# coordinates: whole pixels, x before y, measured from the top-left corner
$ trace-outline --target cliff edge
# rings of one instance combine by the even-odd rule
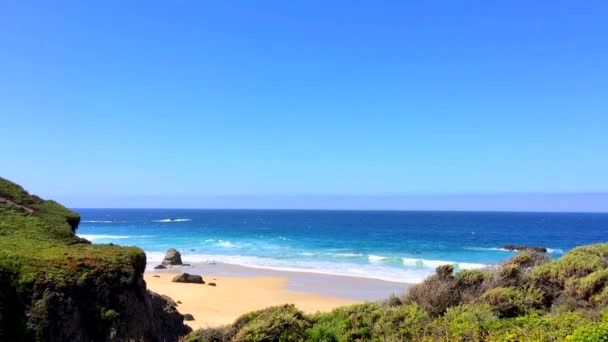
[[[27,193],[21,186],[0,177],[0,341],[12,340],[65,341],[121,341],[130,339],[152,341],[174,341],[191,330],[183,324],[183,317],[177,311],[171,300],[147,290],[143,275],[147,257],[141,249],[134,247],[122,247],[111,245],[95,245],[75,235],[80,219],[78,214],[53,201],[48,201]]]

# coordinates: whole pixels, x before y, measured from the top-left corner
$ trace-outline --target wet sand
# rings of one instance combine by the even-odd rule
[[[146,273],[177,273],[186,272],[191,274],[233,277],[270,277],[288,279],[284,287],[288,290],[311,293],[326,296],[362,301],[373,301],[386,299],[392,294],[401,295],[413,284],[394,282],[367,278],[322,274],[318,273],[291,271],[283,271],[249,267],[222,263],[193,263],[189,266],[170,266],[165,270],[156,270],[152,268],[158,263],[149,262]]]

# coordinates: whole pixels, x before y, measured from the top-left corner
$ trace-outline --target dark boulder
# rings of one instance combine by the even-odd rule
[[[184,321],[193,321],[194,319],[193,315],[189,314],[184,314]]]
[[[532,251],[540,253],[547,253],[547,248],[543,247],[537,247],[521,245],[506,245],[501,248],[503,249],[511,251]]]
[[[155,269],[166,269],[167,267],[163,265],[158,265],[153,268]]]
[[[209,281],[208,286],[216,286],[216,283],[214,282],[210,282]]]
[[[181,254],[180,252],[175,249],[171,248],[167,252],[162,263],[162,265],[182,265]]]
[[[191,275],[187,273],[183,273],[183,274],[175,276],[172,280],[172,282],[189,283],[205,284],[205,283],[202,277],[198,275]]]

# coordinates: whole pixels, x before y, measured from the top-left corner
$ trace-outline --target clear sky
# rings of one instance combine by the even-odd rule
[[[4,1],[0,6],[0,176],[19,182],[32,192],[63,201],[71,206],[230,207],[320,207],[466,209],[608,210],[608,61],[608,1],[312,1],[84,1]]]

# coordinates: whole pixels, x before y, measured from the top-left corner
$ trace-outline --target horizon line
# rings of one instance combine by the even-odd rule
[[[199,207],[67,207],[71,210],[77,210],[81,209],[90,210],[175,210],[197,210],[220,211],[345,211],[363,211],[386,212],[436,212],[475,213],[528,213],[551,214],[608,214],[608,211],[570,211],[516,210],[503,210],[465,209],[461,210],[455,209],[372,209],[353,208],[351,209],[341,208],[256,208],[221,208]]]

